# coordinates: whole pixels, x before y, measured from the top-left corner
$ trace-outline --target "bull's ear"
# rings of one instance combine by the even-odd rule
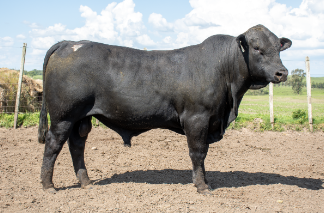
[[[292,41],[286,38],[280,38],[280,42],[281,46],[280,51],[286,50],[287,49],[291,47],[292,43]]]
[[[239,35],[236,39],[237,44],[238,42],[239,47],[243,53],[247,51],[248,50],[248,46],[245,35],[243,34]]]

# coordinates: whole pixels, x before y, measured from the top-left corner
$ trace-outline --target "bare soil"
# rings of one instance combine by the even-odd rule
[[[255,132],[246,129],[227,131],[224,139],[211,145],[205,162],[207,173],[207,177],[213,190],[211,195],[204,195],[198,194],[191,181],[191,164],[185,137],[167,130],[153,130],[132,139],[132,148],[123,147],[122,139],[116,133],[109,129],[101,128],[93,128],[88,138],[85,156],[89,176],[95,182],[91,189],[81,189],[75,176],[70,155],[66,143],[56,162],[53,181],[57,190],[56,194],[44,192],[40,182],[40,174],[44,145],[37,143],[37,127],[16,129],[0,129],[0,212],[324,212],[324,132],[313,133],[305,132]]]

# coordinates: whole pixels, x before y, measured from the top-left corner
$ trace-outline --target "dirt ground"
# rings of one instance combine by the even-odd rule
[[[228,130],[224,139],[211,145],[205,162],[207,173],[207,177],[213,190],[211,195],[206,196],[198,194],[192,183],[191,174],[191,164],[185,137],[167,130],[153,130],[132,139],[132,148],[125,148],[121,139],[113,130],[102,128],[93,128],[88,139],[85,156],[86,164],[90,178],[95,182],[91,189],[81,189],[75,176],[70,155],[66,143],[56,162],[53,181],[57,190],[57,194],[51,194],[43,191],[40,181],[40,171],[44,146],[37,143],[37,127],[16,129],[0,129],[0,212],[324,212],[324,132],[313,133],[305,132],[255,132],[245,129],[240,131],[234,130]]]

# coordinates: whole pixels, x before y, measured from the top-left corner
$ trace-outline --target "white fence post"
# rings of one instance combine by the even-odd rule
[[[20,70],[19,78],[18,82],[18,86],[16,98],[15,109],[14,122],[14,126],[15,130],[17,128],[18,116],[20,100],[21,90],[23,74],[24,68],[25,58],[27,43],[24,43],[23,46],[22,50],[22,54]]]
[[[313,123],[312,114],[311,97],[311,88],[310,71],[310,63],[308,55],[306,58],[306,77],[307,93],[308,110],[309,125],[311,133],[313,130]]]
[[[270,113],[270,122],[273,129],[274,127],[274,119],[273,104],[273,83],[270,82],[269,87],[269,97]]]

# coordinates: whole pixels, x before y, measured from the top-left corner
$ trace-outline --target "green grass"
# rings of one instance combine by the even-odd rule
[[[302,122],[297,119],[293,119],[292,115],[294,111],[299,110],[305,110],[307,115],[307,95],[306,88],[303,88],[303,91],[301,95],[294,94],[291,87],[280,86],[280,87],[274,86],[274,106],[275,128],[280,129],[284,128],[299,130],[303,129],[304,127],[308,128],[308,120]],[[256,117],[262,119],[265,126],[266,131],[270,125],[269,116],[270,118],[269,103],[269,95],[261,95],[255,96],[249,95],[245,95],[243,99],[239,108],[239,117],[235,120],[238,122],[237,126],[230,126],[233,128],[248,126],[255,128],[253,121]],[[311,91],[312,95],[311,101],[312,103],[312,110],[314,129],[324,129],[324,89],[313,88]]]
[[[306,88],[303,88],[303,93],[300,95],[294,94],[291,87],[285,87],[279,86],[281,87],[274,87],[274,114],[278,116],[280,115],[291,116],[293,111],[298,109],[302,109],[307,111],[307,97]],[[245,95],[242,101],[239,109],[239,113],[250,114],[269,114],[269,95],[261,95],[257,96]],[[312,96],[311,100],[312,104],[313,117],[319,117],[324,116],[324,89],[312,88]]]
[[[36,75],[31,77],[34,79],[41,79],[42,81],[43,77],[42,75]]]
[[[17,126],[21,126],[25,127],[34,126],[38,125],[39,121],[39,112],[34,112],[36,113],[28,113],[18,114],[18,119]],[[12,128],[14,125],[14,113],[8,114],[7,114],[3,113],[5,114],[0,114],[0,127]]]
[[[313,78],[312,76],[311,81],[312,82],[319,83],[323,83],[324,81],[324,77],[315,77]]]

